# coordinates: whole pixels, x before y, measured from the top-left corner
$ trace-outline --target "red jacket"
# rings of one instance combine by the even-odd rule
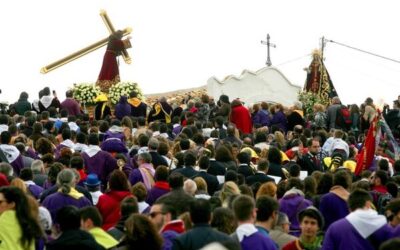
[[[230,121],[235,124],[238,129],[243,133],[247,134],[252,132],[252,122],[251,117],[249,112],[243,105],[239,105],[239,106],[232,107]]]
[[[123,199],[128,196],[134,196],[128,191],[110,191],[100,196],[98,202],[96,206],[99,210],[99,211],[102,216],[103,220],[103,224],[102,228],[106,231],[110,228],[114,226],[119,220],[121,215],[120,214],[120,204]]]

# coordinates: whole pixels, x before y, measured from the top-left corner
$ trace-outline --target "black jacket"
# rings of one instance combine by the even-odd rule
[[[246,178],[246,184],[249,186],[253,185],[253,184],[258,182],[262,184],[269,181],[273,181],[274,183],[274,179],[270,177],[263,173],[255,173],[255,174]]]
[[[178,250],[182,249],[187,250],[196,250],[201,248],[212,242],[218,242],[222,244],[229,242],[232,244],[235,244],[234,240],[231,237],[212,228],[207,224],[195,224],[193,228],[187,232],[174,239],[173,240],[173,245],[172,250]]]
[[[48,243],[46,247],[47,250],[72,250],[70,249],[77,250],[100,250],[104,248],[97,243],[91,234],[85,231],[81,230],[69,230],[62,233],[60,237]]]

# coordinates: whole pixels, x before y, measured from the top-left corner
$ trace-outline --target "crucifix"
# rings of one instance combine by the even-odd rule
[[[270,36],[271,35],[267,34],[267,40],[265,41],[261,40],[261,44],[266,45],[267,45],[267,59],[266,64],[267,66],[271,66],[272,65],[270,57],[270,47],[276,48],[276,45],[272,43],[270,43]]]
[[[68,63],[77,59],[98,49],[108,44],[109,38],[107,37],[96,42],[88,46],[69,55],[61,59],[49,64],[44,67],[42,67],[40,73],[45,74],[51,71]],[[100,10],[100,14],[106,26],[110,33],[110,34],[114,34],[115,30],[105,10]],[[123,49],[121,52],[124,59],[125,63],[130,64],[132,61],[126,49]],[[133,30],[129,27],[122,30],[122,37],[129,35]]]

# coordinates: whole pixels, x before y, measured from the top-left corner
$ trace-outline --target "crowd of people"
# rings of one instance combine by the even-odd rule
[[[305,114],[302,102],[295,102],[292,107],[262,102],[247,108],[239,99],[231,100],[224,94],[216,100],[205,94],[195,98],[189,97],[172,104],[164,97],[148,105],[133,92],[128,96],[122,96],[116,107],[110,107],[106,95],[96,97],[97,104],[93,114],[84,113],[70,90],[66,92],[66,99],[61,102],[47,87],[39,92],[39,99],[29,103],[27,93],[22,92],[19,100],[0,116],[0,249],[204,249],[308,249],[400,249],[400,161],[398,157],[400,98],[394,102],[393,107],[379,111],[370,97],[361,105],[344,106],[336,96],[328,106],[316,102],[312,113]],[[388,140],[387,131],[382,132],[371,164],[355,175],[356,166],[369,128],[377,116],[386,119],[394,140]]]

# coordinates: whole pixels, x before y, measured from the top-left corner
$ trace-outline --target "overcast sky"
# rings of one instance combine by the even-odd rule
[[[40,68],[92,43],[108,36],[108,32],[99,15],[100,9],[105,9],[116,28],[132,27],[132,49],[128,50],[134,62],[127,66],[121,59],[120,72],[122,80],[138,82],[145,93],[154,93],[204,85],[211,76],[221,79],[230,74],[239,75],[245,69],[256,71],[265,66],[267,48],[259,43],[269,33],[276,48],[271,49],[272,64],[282,71],[293,84],[303,86],[306,76],[304,68],[310,64],[312,50],[318,48],[321,36],[395,59],[400,60],[400,36],[398,30],[400,4],[396,1],[265,1],[204,0],[200,1],[180,0],[154,0],[138,1],[128,0],[98,1],[53,0],[27,1],[16,0],[0,2],[1,13],[0,17],[2,37],[0,41],[2,52],[0,69],[2,73],[0,100],[16,101],[21,91],[28,91],[31,102],[44,85],[56,90],[63,101],[66,89],[76,82],[95,82],[99,73],[105,49],[101,49],[44,75],[40,73]],[[373,57],[329,42],[325,51],[325,63],[341,99],[346,103],[361,103],[368,95],[376,100],[383,99],[390,103],[400,94],[400,64]]]

